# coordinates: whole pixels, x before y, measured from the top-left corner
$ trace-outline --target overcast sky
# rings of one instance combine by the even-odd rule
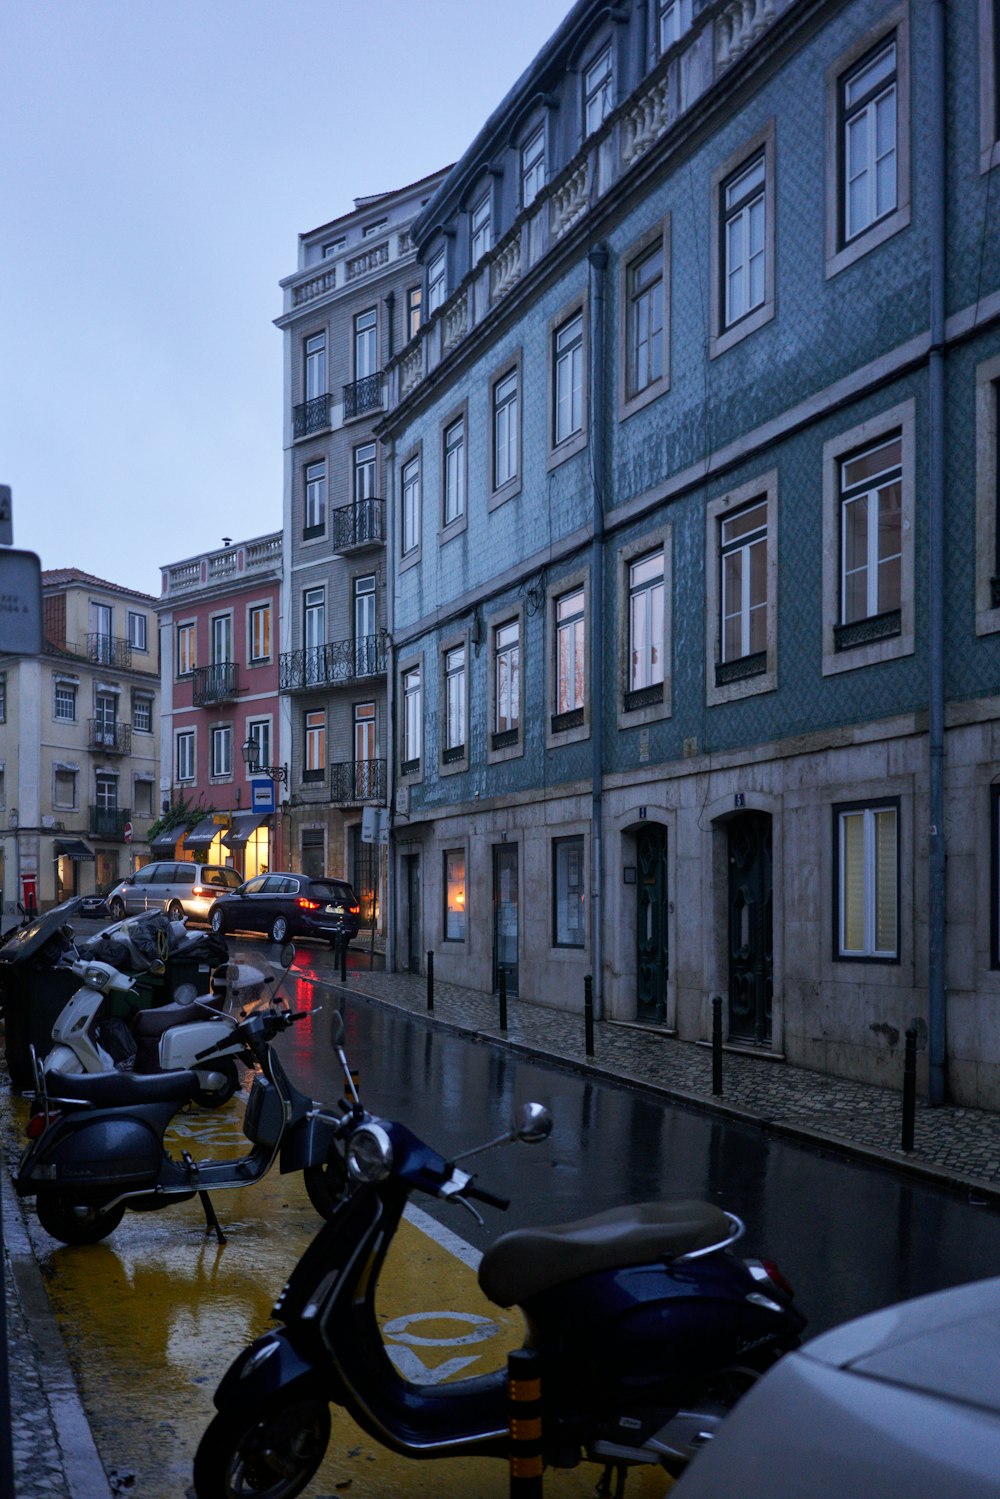
[[[354,198],[405,185],[455,160],[570,8],[566,0],[317,0],[1,0],[0,204],[0,480],[13,486],[14,545],[38,552],[43,568],[71,566],[158,595],[160,565],[281,526],[282,361],[279,280],[296,269],[297,235],[351,209]]]

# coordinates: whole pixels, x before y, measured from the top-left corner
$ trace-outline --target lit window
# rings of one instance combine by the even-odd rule
[[[195,670],[196,660],[195,650],[196,628],[193,622],[177,626],[176,640],[177,644],[177,653],[176,672],[178,677],[190,674]]]
[[[420,329],[421,318],[422,288],[418,286],[407,290],[407,306],[406,317],[407,341],[412,340]]]
[[[269,604],[252,607],[249,615],[250,633],[250,662],[265,661],[269,659],[271,650],[270,637],[271,610]]]
[[[466,935],[466,890],[465,855],[463,850],[445,850],[444,855],[444,879],[445,895],[444,940],[462,942]]]
[[[303,782],[316,782],[325,780],[326,754],[326,714],[324,710],[310,710],[304,714],[304,743]]]

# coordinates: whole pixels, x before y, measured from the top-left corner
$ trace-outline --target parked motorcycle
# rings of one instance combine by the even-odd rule
[[[684,1201],[644,1203],[545,1229],[522,1229],[500,1237],[482,1259],[478,1279],[485,1294],[501,1307],[519,1305],[528,1327],[525,1344],[540,1355],[542,1455],[545,1465],[570,1468],[585,1460],[604,1464],[601,1492],[622,1494],[628,1466],[651,1463],[677,1474],[712,1435],[742,1392],[784,1352],[797,1346],[806,1321],[794,1306],[792,1291],[774,1265],[736,1257],[730,1248],[745,1230],[739,1218],[707,1203]],[[343,1407],[373,1440],[414,1459],[453,1455],[509,1457],[507,1371],[436,1385],[417,1385],[402,1378],[387,1354],[376,1313],[380,1272],[409,1198],[415,1191],[467,1207],[481,1223],[474,1201],[505,1209],[507,1202],[479,1188],[457,1162],[444,1159],[401,1124],[372,1117],[356,1104],[339,1125],[353,1186],[297,1264],[273,1312],[283,1326],[260,1337],[235,1360],[214,1394],[218,1412],[202,1437],[193,1466],[197,1499],[290,1499],[301,1492],[320,1465],[330,1436],[330,1402]],[[541,1104],[521,1107],[506,1138],[534,1142],[548,1136],[552,1119]]]
[[[202,1066],[213,1066],[223,1058],[245,1053],[248,1065],[257,1067],[242,1125],[252,1149],[240,1160],[196,1161],[184,1150],[179,1161],[167,1154],[162,1141],[176,1111],[193,1100],[199,1088],[198,1073],[187,1070],[152,1076],[119,1071],[72,1075],[38,1072],[42,1106],[27,1125],[30,1143],[21,1160],[14,1186],[22,1197],[34,1196],[39,1223],[54,1237],[68,1244],[94,1243],[108,1236],[119,1224],[126,1209],[157,1210],[198,1196],[206,1216],[206,1231],[214,1230],[220,1242],[226,1242],[208,1192],[248,1186],[260,1180],[278,1159],[281,1173],[302,1170],[309,1199],[321,1216],[331,1214],[347,1181],[337,1128],[347,1103],[326,1106],[300,1093],[289,1080],[271,1044],[275,1037],[316,1011],[293,1011],[272,1000],[233,1026],[225,1040],[202,1051],[195,1060]],[[295,956],[291,945],[281,955],[286,974]],[[346,1079],[355,1102],[353,1080]]]

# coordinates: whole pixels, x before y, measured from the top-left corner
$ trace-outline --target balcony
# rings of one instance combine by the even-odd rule
[[[330,398],[327,393],[294,406],[293,411],[293,436],[296,440],[317,432],[325,430],[329,427],[329,410]]]
[[[331,513],[333,551],[340,554],[381,546],[385,544],[385,503],[382,499],[370,498],[336,509]]]
[[[239,665],[235,662],[225,662],[202,668],[196,668],[192,674],[193,680],[192,699],[194,706],[200,706],[231,701],[239,694]]]
[[[335,804],[376,803],[384,806],[386,795],[386,761],[381,759],[331,764],[330,801]]]
[[[343,387],[344,403],[344,421],[349,420],[367,412],[381,409],[383,402],[383,373],[379,371]]]
[[[88,724],[88,748],[94,751],[125,755],[131,753],[131,725],[104,719],[89,719]]]
[[[131,813],[129,808],[109,808],[90,805],[89,810],[89,821],[88,830],[89,836],[108,841],[124,842],[124,828],[130,820]]]
[[[387,667],[387,636],[383,633],[284,653],[280,656],[279,673],[279,691],[305,691],[329,686],[350,685],[358,681],[385,675]]]
[[[99,633],[89,633],[87,637],[87,659],[91,662],[127,670],[132,667],[132,644],[127,640]]]

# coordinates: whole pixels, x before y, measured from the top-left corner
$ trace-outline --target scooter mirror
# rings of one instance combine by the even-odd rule
[[[296,949],[292,943],[287,943],[282,948],[280,954],[280,962],[282,967],[287,970],[291,967],[295,959],[296,953]]]
[[[345,1026],[342,1013],[334,1010],[331,1016],[330,1031],[330,1043],[333,1048],[338,1048],[342,1046],[345,1034]]]
[[[529,1102],[518,1106],[514,1114],[512,1124],[512,1137],[524,1143],[540,1143],[550,1136],[553,1126],[553,1119],[547,1107],[537,1102]]]

